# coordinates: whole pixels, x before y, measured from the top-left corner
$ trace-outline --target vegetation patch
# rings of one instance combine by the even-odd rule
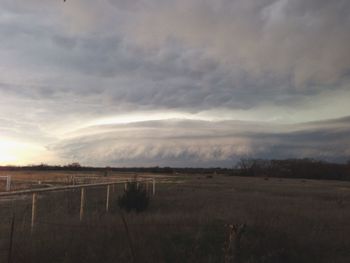
[[[141,212],[147,209],[148,207],[150,198],[146,190],[143,186],[136,181],[132,181],[127,183],[127,186],[123,194],[123,195],[118,198],[118,204],[120,208],[128,212],[132,211]]]

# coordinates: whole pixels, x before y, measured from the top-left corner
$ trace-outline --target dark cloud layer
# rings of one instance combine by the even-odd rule
[[[236,122],[235,121],[219,122],[189,121],[178,120],[145,122],[137,124],[121,125],[108,125],[86,129],[78,136],[51,146],[56,151],[69,160],[81,160],[85,163],[95,162],[100,165],[156,165],[160,164],[174,166],[208,166],[223,165],[229,167],[242,157],[267,158],[316,158],[331,161],[346,161],[350,156],[350,144],[348,139],[350,130],[350,118],[336,120],[339,126],[334,126],[334,120],[322,122],[294,125],[272,125],[264,123]]]
[[[67,3],[61,15],[57,11],[52,22],[48,22],[48,17],[34,19],[36,1],[31,1],[31,5],[18,2],[11,4],[7,1],[2,5],[12,7],[4,12],[9,18],[0,24],[0,29],[6,40],[1,43],[2,48],[13,53],[17,67],[32,67],[37,71],[45,71],[57,85],[65,88],[49,87],[39,95],[44,99],[51,94],[84,96],[90,94],[111,98],[112,103],[130,103],[137,106],[201,109],[210,107],[251,108],[263,103],[288,103],[297,101],[300,96],[309,96],[326,88],[336,89],[349,72],[350,62],[348,43],[350,34],[349,10],[349,1],[343,1],[265,1],[204,1],[193,0],[189,1],[151,1],[147,4],[143,1],[103,1],[99,3],[79,1],[73,4]],[[88,15],[87,24],[91,20],[99,30],[97,34],[93,28],[85,27],[74,33],[67,31],[65,21],[59,20],[66,16],[71,16],[73,26],[83,15]],[[56,5],[43,4],[45,9],[61,11]],[[26,7],[29,17],[19,18],[18,14]],[[116,17],[124,7],[128,10],[126,16]],[[121,26],[112,27],[118,19],[124,20]],[[96,17],[105,9],[108,14],[104,17]],[[157,45],[157,49],[149,48],[148,44]],[[75,79],[76,85],[68,84],[71,79]],[[46,86],[50,79],[47,75],[45,81]],[[105,28],[105,19],[110,26]],[[33,20],[30,24],[27,19]],[[140,6],[145,8],[132,8]]]
[[[331,131],[321,129],[311,130],[305,127],[294,132],[295,126],[284,126],[284,133],[274,133],[272,128],[260,127],[259,120],[270,121],[272,126],[278,123],[298,123],[347,116],[350,109],[346,99],[350,99],[350,2],[346,0],[331,1],[323,0],[174,0],[99,0],[51,1],[29,0],[3,0],[0,4],[0,137],[32,142],[41,146],[57,145],[49,148],[61,158],[78,158],[90,163],[139,163],[210,164],[225,164],[241,155],[288,157],[304,154],[310,156],[343,159],[347,156],[343,141],[347,134],[340,129],[342,123],[333,124]],[[102,119],[137,113],[146,116],[168,114],[169,111],[193,119],[215,121],[211,124],[179,122],[175,126],[163,116],[151,132],[165,138],[149,138],[145,123],[132,127],[134,139],[120,135],[121,127],[114,127],[110,133],[101,132],[106,126],[96,128],[97,143],[94,136],[78,137],[68,140],[68,134],[97,123]],[[253,121],[247,129],[236,128],[236,119]],[[335,142],[332,147],[323,141]],[[88,155],[79,154],[78,148]],[[229,124],[218,120],[230,120]],[[136,121],[131,117],[128,123]]]

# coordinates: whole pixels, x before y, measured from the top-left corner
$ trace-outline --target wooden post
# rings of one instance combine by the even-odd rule
[[[109,210],[109,205],[110,191],[110,185],[107,185],[107,189],[106,204],[106,212],[110,211]]]
[[[10,191],[11,189],[11,176],[0,176],[0,178],[5,179],[6,179],[6,191]]]
[[[155,195],[156,191],[156,181],[154,177],[153,179],[153,195]]]
[[[13,241],[14,229],[15,219],[15,215],[14,213],[12,219],[11,223],[10,238],[10,239],[8,251],[8,261],[6,262],[11,263],[12,263],[12,257]]]
[[[7,176],[6,187],[6,191],[10,191],[11,189],[11,176]]]
[[[85,198],[85,189],[83,186],[81,189],[81,195],[80,210],[80,221],[84,220],[83,219],[84,214]]]
[[[36,214],[36,209],[37,195],[38,194],[34,193],[32,195],[32,208],[31,223],[31,232],[33,232],[35,224]]]

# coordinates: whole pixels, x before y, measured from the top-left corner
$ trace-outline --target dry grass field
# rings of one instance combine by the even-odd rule
[[[229,233],[226,224],[247,224],[239,245],[239,258],[234,262],[249,263],[285,263],[292,262],[343,263],[350,262],[350,183],[338,181],[320,181],[293,179],[233,177],[216,175],[211,178],[206,176],[181,175],[174,178],[173,182],[157,184],[157,194],[151,200],[149,209],[142,213],[122,213],[127,222],[128,232],[122,220],[121,213],[116,206],[117,198],[123,191],[123,185],[116,187],[112,193],[112,210],[109,214],[104,212],[105,188],[88,189],[86,215],[83,222],[79,222],[79,202],[80,192],[76,190],[39,195],[37,224],[32,235],[30,231],[30,198],[25,198],[1,202],[1,244],[1,262],[6,262],[8,249],[11,217],[15,213],[15,219],[12,254],[12,262],[20,263],[59,262],[72,263],[107,262],[224,262],[225,250],[225,242]],[[59,177],[60,173],[53,173]]]

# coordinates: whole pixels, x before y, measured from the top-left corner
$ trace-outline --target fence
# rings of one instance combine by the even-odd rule
[[[136,181],[137,185],[143,184],[149,194],[155,195],[156,191],[156,178],[137,178],[135,179],[116,179],[111,181],[96,183],[88,183],[76,185],[52,186],[43,188],[19,190],[15,191],[1,192],[0,193],[0,262],[4,262],[7,255],[11,256],[12,246],[18,246],[13,243],[13,238],[14,232],[22,233],[21,242],[26,239],[26,233],[33,237],[40,230],[50,228],[57,228],[56,223],[60,226],[66,224],[70,226],[75,226],[77,221],[83,227],[95,215],[107,214],[116,208],[111,204],[118,200],[119,194],[114,193],[121,193],[128,187],[128,183]],[[86,213],[92,213],[88,218]],[[6,262],[12,262],[10,258]],[[17,230],[14,231],[14,225]],[[15,247],[17,251],[20,248]]]
[[[208,242],[212,243],[211,236],[221,235],[221,228],[215,225],[209,225],[200,221],[184,221],[184,217],[180,215],[173,220],[173,214],[171,221],[166,217],[155,215],[136,216],[132,215],[126,216],[127,224],[120,210],[116,217],[112,212],[112,198],[117,199],[115,192],[120,193],[127,187],[130,180],[122,180],[112,182],[51,187],[39,189],[32,189],[0,193],[0,201],[6,199],[4,203],[8,204],[10,209],[2,212],[7,214],[7,219],[2,222],[6,227],[2,227],[0,231],[3,235],[4,241],[0,247],[0,262],[30,262],[51,262],[52,258],[57,258],[56,262],[63,262],[58,260],[59,256],[74,257],[74,253],[80,256],[78,260],[66,262],[106,262],[104,256],[116,259],[112,262],[145,262],[143,255],[147,255],[154,260],[146,262],[157,262],[158,256],[163,256],[163,252],[152,252],[152,248],[167,247],[166,253],[173,253],[168,251],[168,247],[175,247],[174,256],[179,257],[178,252],[183,250],[182,243],[191,248],[187,251],[196,251],[197,254],[179,255],[191,262],[195,261],[202,262],[195,257],[202,254],[202,246],[204,238],[210,237]],[[162,206],[169,207],[163,199],[164,196],[168,196],[168,187],[172,181],[164,179],[158,179],[165,183],[157,192],[157,209]],[[156,191],[156,179],[135,180],[137,184],[145,184],[145,188],[154,195]],[[96,202],[103,211],[92,215],[89,211],[91,204],[96,198],[103,202]],[[74,202],[72,214],[66,214],[61,209],[65,201]],[[218,258],[222,252],[220,240],[210,252]],[[102,252],[104,247],[115,247],[116,253],[110,254]],[[87,261],[81,257],[90,251],[92,260]],[[18,208],[28,210],[24,214],[16,213],[12,214],[8,211],[18,212]],[[182,241],[177,249],[172,242]],[[185,239],[178,239],[180,230],[183,234]],[[89,249],[79,250],[87,244]],[[95,252],[100,257],[94,261]],[[169,246],[164,246],[164,242],[169,242]],[[50,254],[42,253],[49,250]],[[175,241],[172,239],[172,235],[176,237]],[[78,236],[79,244],[75,241]],[[50,210],[55,212],[50,215]],[[193,245],[189,245],[189,239]]]
[[[0,179],[5,179],[6,181],[6,191],[10,191],[11,189],[11,176],[0,176]]]
[[[84,217],[84,212],[87,201],[86,198],[86,189],[91,188],[102,187],[106,187],[105,211],[108,212],[110,207],[110,202],[111,188],[118,184],[124,184],[125,190],[130,180],[125,180],[121,181],[107,182],[100,183],[86,184],[76,185],[60,186],[44,188],[36,189],[29,189],[16,191],[4,192],[0,192],[0,198],[28,195],[32,195],[31,202],[31,231],[35,230],[34,229],[37,216],[37,212],[38,206],[37,199],[37,195],[41,193],[53,192],[64,191],[75,189],[80,189],[80,203],[79,218],[81,222]],[[136,179],[136,183],[139,185],[141,183],[145,183],[147,191],[149,190],[149,183],[152,182],[152,195],[155,195],[156,187],[156,182],[155,177],[151,179],[141,179],[143,180]]]

